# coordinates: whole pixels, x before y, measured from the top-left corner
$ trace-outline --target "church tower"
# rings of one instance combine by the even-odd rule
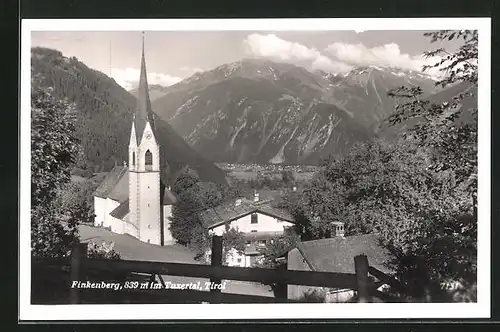
[[[152,244],[162,245],[162,232],[160,190],[160,148],[157,139],[154,120],[148,89],[147,75],[144,52],[144,32],[142,38],[142,52],[139,87],[138,88],[138,103],[134,116],[131,130],[129,146],[129,196],[130,222],[138,227],[139,240]]]

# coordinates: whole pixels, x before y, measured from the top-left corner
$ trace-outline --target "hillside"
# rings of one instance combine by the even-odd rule
[[[168,88],[158,84],[149,84],[149,90],[150,100],[153,101],[163,96],[167,93]],[[135,88],[129,91],[130,94],[137,98],[138,94],[138,90],[139,89]]]
[[[77,136],[81,141],[84,154],[78,162],[78,168],[86,169],[94,173],[110,170],[116,163],[120,164],[127,159],[127,155],[132,116],[137,102],[135,98],[112,79],[102,73],[89,68],[77,59],[64,57],[60,51],[43,48],[33,48],[31,60],[32,75],[37,78],[34,82],[43,86],[52,86],[55,98],[66,98],[71,102],[75,103],[78,111],[77,122]],[[171,177],[185,165],[189,165],[198,172],[203,180],[218,182],[226,182],[224,172],[212,163],[204,159],[189,146],[172,128],[168,123],[157,116],[156,125],[159,138],[162,167],[167,169]]]
[[[336,75],[319,71],[312,73],[301,67],[259,59],[246,59],[235,63],[225,64],[205,73],[197,73],[191,77],[165,89],[166,94],[153,102],[153,108],[158,115],[169,122],[176,131],[196,150],[207,158],[217,162],[242,163],[267,163],[316,164],[323,158],[344,153],[355,142],[364,141],[374,136],[380,121],[387,117],[393,109],[395,102],[387,97],[387,90],[398,86],[410,84],[422,86],[427,95],[433,91],[434,81],[423,74],[395,69],[384,69],[373,67],[359,68],[345,75]]]

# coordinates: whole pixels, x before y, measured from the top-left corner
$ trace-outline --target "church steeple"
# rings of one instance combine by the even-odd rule
[[[154,119],[150,101],[147,76],[144,47],[144,32],[142,32],[142,53],[141,62],[140,77],[138,89],[138,99],[137,106],[135,114],[134,122],[136,139],[137,139],[137,144],[139,144],[148,121],[153,132],[153,136],[156,138]]]

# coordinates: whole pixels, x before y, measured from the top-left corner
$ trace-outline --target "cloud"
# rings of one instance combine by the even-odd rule
[[[203,72],[204,70],[200,68],[196,67],[183,66],[185,67],[181,67],[180,70],[187,73],[189,75],[195,74],[195,73],[199,72]]]
[[[352,66],[331,59],[323,54],[315,48],[309,48],[303,44],[287,41],[282,39],[273,34],[264,35],[255,33],[250,35],[243,41],[246,48],[246,53],[254,56],[263,57],[286,62],[300,62],[305,63],[314,70],[319,69],[332,72],[344,72],[352,69]]]
[[[406,53],[402,53],[398,45],[394,43],[387,44],[371,48],[368,48],[362,44],[348,44],[336,42],[328,46],[325,50],[327,54],[337,60],[353,66],[368,66],[370,65],[384,67],[396,67],[404,69],[409,69],[417,71],[421,71],[424,64],[432,64],[438,61],[438,57],[426,59],[421,55],[416,55],[412,56]]]
[[[344,73],[349,71],[356,67],[365,66],[392,67],[422,71],[422,66],[426,64],[433,64],[439,61],[440,57],[434,57],[427,59],[420,55],[412,55],[402,52],[396,43],[391,43],[371,48],[368,48],[362,44],[351,44],[336,42],[329,45],[323,52],[315,48],[310,48],[302,44],[285,40],[278,37],[274,34],[263,35],[263,34],[254,33],[247,36],[244,43],[246,53],[253,56],[269,58],[278,61],[289,62],[304,66],[314,70],[319,69],[330,72],[337,73]],[[435,68],[426,72],[436,77],[439,73]],[[354,30],[359,34],[364,30]]]
[[[124,88],[129,91],[137,87],[139,81],[140,71],[139,69],[129,67],[124,69],[114,68],[112,70],[112,76],[118,84],[120,84]],[[148,84],[158,84],[164,86],[169,86],[179,82],[183,79],[182,78],[162,73],[148,72]]]

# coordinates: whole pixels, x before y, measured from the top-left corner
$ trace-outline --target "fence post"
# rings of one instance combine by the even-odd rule
[[[275,296],[279,301],[280,302],[286,302],[288,298],[288,287],[287,283],[279,281],[276,285],[275,292]],[[287,269],[287,265],[289,265],[285,262],[277,266],[278,271],[279,270],[286,271]]]
[[[222,236],[213,235],[212,239],[211,260],[211,266],[222,266],[222,254],[223,250],[222,243]],[[218,287],[214,287],[214,285],[220,285],[222,280],[215,278],[210,278],[212,285],[210,292],[214,293],[213,299],[212,303],[220,303],[220,295],[221,291]]]
[[[364,255],[358,255],[354,257],[355,269],[358,287],[358,302],[363,303],[371,302],[371,299],[369,289],[368,266],[368,261],[367,256],[363,254]]]
[[[73,247],[71,253],[70,279],[70,304],[77,304],[81,301],[79,292],[80,293],[78,288],[72,288],[73,281],[82,281],[84,276],[83,265],[83,261],[86,257],[87,253],[87,243],[76,243]]]

